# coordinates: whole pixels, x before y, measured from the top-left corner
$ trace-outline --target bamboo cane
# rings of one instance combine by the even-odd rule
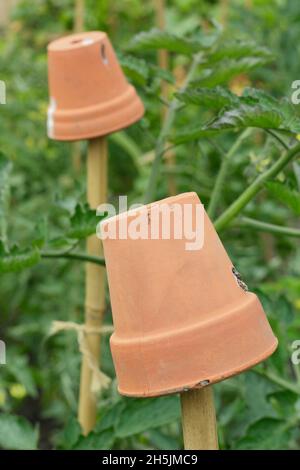
[[[210,385],[205,387],[198,389],[192,389],[181,394],[182,423],[184,442],[184,448],[187,450],[218,450],[218,443],[215,408],[214,409],[213,391]]]
[[[19,1],[20,0],[3,0],[1,1],[0,14],[0,26],[6,28],[9,24],[11,20],[10,19],[11,12],[15,6],[16,6]]]
[[[84,14],[85,0],[75,0],[74,26],[74,33],[79,33],[84,31]],[[73,150],[72,159],[74,171],[78,174],[81,170],[81,142],[73,142]]]
[[[76,0],[75,7],[75,15],[74,28],[74,32],[78,33],[83,31],[84,29],[84,5],[85,1],[83,0]]]
[[[156,21],[157,27],[161,30],[165,30],[165,0],[155,0]],[[169,60],[168,51],[165,49],[160,49],[158,52],[158,60],[160,68],[165,69],[163,70],[168,70],[169,66]],[[168,95],[168,83],[162,79],[161,86],[161,93],[163,98],[166,99]],[[163,118],[164,117],[165,111],[163,106],[162,111]]]
[[[88,156],[87,159],[87,198],[91,208],[96,209],[99,204],[106,202],[107,196],[107,142],[105,136],[89,140]],[[105,268],[92,263],[86,263],[86,285],[85,308],[85,324],[90,327],[101,327],[105,304]],[[83,357],[80,385],[79,408],[79,412],[78,416],[84,435],[88,434],[94,427],[96,420],[97,405],[96,398],[91,389],[92,373],[86,357]],[[88,334],[87,341],[89,349],[95,360],[99,365],[100,347],[100,334]],[[102,244],[95,234],[87,239],[87,251],[89,255],[93,255],[102,256]]]
[[[161,30],[165,30],[165,0],[155,0],[156,23],[158,28]],[[169,66],[169,58],[168,51],[164,49],[160,49],[158,52],[158,59],[159,67],[164,70],[168,70]],[[167,176],[168,188],[168,192],[171,196],[177,194],[175,175],[171,173]],[[170,149],[165,155],[166,164],[169,168],[172,172],[172,170],[176,164],[175,155]],[[166,102],[168,101],[169,91],[169,84],[165,80],[161,80],[161,93],[162,99]],[[162,106],[161,115],[162,121],[164,121],[166,113],[166,109],[165,105]]]
[[[220,4],[221,10],[221,16],[220,20],[221,24],[225,27],[226,26],[228,21],[229,7],[229,1],[227,0],[222,0]]]

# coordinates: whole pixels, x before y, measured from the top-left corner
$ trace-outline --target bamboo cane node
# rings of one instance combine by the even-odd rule
[[[85,305],[85,314],[86,320],[93,322],[100,323],[104,315],[105,311],[105,307],[100,308],[98,307],[93,307]]]

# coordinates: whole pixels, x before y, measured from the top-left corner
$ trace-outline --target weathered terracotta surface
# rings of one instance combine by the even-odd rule
[[[220,381],[245,370],[266,359],[277,348],[277,341],[271,329],[257,296],[242,289],[233,273],[233,266],[209,218],[205,213],[204,224],[204,244],[202,249],[197,251],[185,251],[186,240],[145,240],[119,239],[117,230],[117,239],[108,238],[103,241],[106,262],[115,330],[111,338],[111,347],[120,393],[129,396],[151,396],[165,394]],[[116,220],[117,227],[124,220],[133,220],[143,211],[149,212],[151,204],[134,213],[128,212],[102,222],[103,231],[110,230]],[[200,201],[195,193],[187,193],[169,198],[154,204],[196,204]],[[149,218],[149,230],[152,222]]]
[[[144,107],[135,90],[127,81],[119,65],[113,49],[107,35],[103,32],[85,32],[64,37],[50,43],[48,47],[49,92],[50,102],[48,110],[48,137],[59,140],[73,140],[90,138],[105,135],[128,126],[141,118],[144,112]]]

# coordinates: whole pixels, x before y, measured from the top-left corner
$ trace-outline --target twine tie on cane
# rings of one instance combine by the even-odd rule
[[[99,369],[96,361],[92,354],[91,354],[87,340],[87,334],[107,334],[113,332],[113,327],[111,326],[94,327],[88,326],[84,324],[79,324],[74,322],[54,321],[53,320],[50,331],[50,335],[54,335],[62,331],[77,331],[77,337],[80,353],[86,358],[88,365],[92,372],[91,390],[95,395],[99,394],[101,390],[107,388],[112,380]]]

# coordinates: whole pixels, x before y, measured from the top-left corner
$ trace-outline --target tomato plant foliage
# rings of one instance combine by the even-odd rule
[[[127,2],[116,2],[112,11],[109,2],[86,2],[86,29],[108,31],[128,80],[134,84],[146,107],[145,118],[127,130],[109,137],[109,201],[114,202],[119,194],[127,194],[131,203],[159,199],[168,195],[170,181],[175,181],[177,192],[196,191],[206,207],[234,263],[261,300],[279,342],[278,350],[268,361],[248,372],[215,385],[215,392],[220,446],[224,449],[297,449],[300,444],[300,366],[292,362],[293,342],[300,338],[300,250],[299,241],[300,185],[299,142],[300,126],[299,109],[290,100],[290,86],[298,72],[291,52],[299,40],[299,5],[291,0],[279,2],[230,2],[229,15],[223,15],[222,2],[176,1],[167,6],[167,26],[164,32],[154,27],[152,2],[131,0],[132,8],[127,8]],[[88,260],[85,249],[85,239],[93,233],[101,218],[85,204],[85,143],[81,143],[79,169],[74,163],[74,146],[46,139],[45,124],[48,99],[46,46],[51,39],[70,32],[73,27],[74,9],[72,0],[37,2],[22,0],[14,10],[11,22],[0,38],[0,63],[9,92],[6,105],[1,107],[0,122],[1,147],[0,168],[0,307],[1,337],[7,344],[7,364],[0,369],[0,447],[12,449],[56,448],[61,449],[177,449],[182,447],[179,396],[171,396],[148,399],[130,399],[118,396],[108,337],[104,336],[101,348],[103,371],[113,379],[110,388],[99,397],[99,414],[95,429],[87,436],[82,435],[76,418],[80,360],[76,338],[70,331],[49,337],[49,329],[53,320],[82,322],[84,290],[84,260],[105,264],[102,258]],[[158,66],[157,51],[168,51],[168,71]],[[174,165],[165,164],[166,147],[177,157]],[[108,293],[105,324],[112,324]],[[168,90],[162,95],[162,86]]]

